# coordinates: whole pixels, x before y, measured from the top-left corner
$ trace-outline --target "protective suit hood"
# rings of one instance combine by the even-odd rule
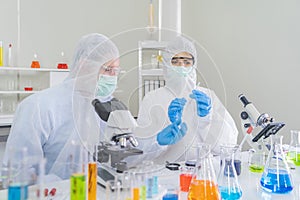
[[[178,36],[173,40],[169,42],[165,50],[162,54],[163,60],[163,72],[164,78],[166,81],[166,86],[170,91],[172,93],[176,96],[185,96],[188,94],[184,94],[188,91],[190,91],[195,88],[197,79],[196,74],[197,59],[196,55],[196,49],[193,43],[181,36]],[[194,63],[190,72],[187,76],[182,76],[179,74],[174,70],[174,66],[172,66],[171,61],[173,56],[182,52],[186,52],[190,54],[194,57]]]
[[[114,59],[118,59],[119,53],[115,44],[104,35],[94,33],[82,37],[75,49],[73,60],[70,70],[70,74],[63,83],[72,86],[71,102],[72,116],[71,116],[74,126],[74,132],[70,133],[69,137],[66,141],[50,171],[50,173],[61,174],[61,163],[65,161],[69,156],[74,140],[78,143],[81,143],[86,150],[92,151],[95,144],[99,142],[100,136],[100,127],[99,118],[96,114],[92,102],[95,97],[95,95],[100,68],[106,63]],[[65,178],[66,173],[62,176]]]

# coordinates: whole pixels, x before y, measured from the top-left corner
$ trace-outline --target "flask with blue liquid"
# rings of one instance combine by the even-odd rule
[[[240,173],[240,164],[238,168],[235,161],[237,161],[235,153],[237,153],[239,149],[237,145],[233,145],[227,144],[229,145],[222,145],[221,148],[221,166],[218,177],[218,182],[219,188],[221,195],[221,199],[224,200],[237,200],[241,198],[242,196],[242,191],[238,180],[238,176],[237,169],[238,169]]]
[[[260,183],[263,189],[268,192],[282,194],[291,192],[293,189],[293,184],[289,167],[285,158],[282,147],[282,140],[283,136],[273,135],[271,135],[271,147],[268,156],[264,171],[260,181]]]

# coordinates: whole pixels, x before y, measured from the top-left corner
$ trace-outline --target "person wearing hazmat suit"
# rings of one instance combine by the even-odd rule
[[[70,177],[70,163],[75,163],[79,156],[73,154],[74,144],[80,144],[85,149],[92,149],[94,144],[99,143],[100,126],[99,117],[95,114],[95,110],[91,103],[95,96],[101,96],[108,99],[116,86],[117,80],[116,76],[108,77],[117,73],[119,66],[119,51],[113,42],[104,35],[94,33],[83,36],[78,43],[74,53],[73,61],[70,67],[70,72],[67,78],[61,83],[57,85],[29,96],[20,103],[16,111],[15,116],[7,142],[3,163],[4,165],[8,165],[9,160],[12,158],[11,149],[23,148],[27,148],[27,155],[34,156],[40,158],[46,158],[45,170],[45,174],[54,179],[66,179]]]
[[[179,36],[168,43],[166,49],[162,50],[163,68],[163,73],[165,81],[165,86],[147,93],[144,97],[140,106],[137,121],[139,126],[136,130],[135,135],[139,137],[141,146],[144,150],[153,148],[157,149],[156,155],[152,152],[157,162],[162,163],[166,161],[175,161],[179,159],[183,159],[185,149],[189,146],[196,145],[196,143],[207,143],[211,145],[212,151],[215,155],[219,153],[219,145],[228,143],[236,145],[238,133],[234,120],[213,91],[207,88],[196,85],[197,53],[194,44],[183,36]],[[156,141],[162,148],[157,148],[156,144],[147,145],[146,138],[150,138],[156,136]],[[141,139],[144,138],[145,142]]]

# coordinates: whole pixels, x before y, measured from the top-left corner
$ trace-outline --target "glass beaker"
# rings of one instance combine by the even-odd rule
[[[221,196],[222,199],[228,199],[232,200],[236,199],[240,199],[242,195],[242,191],[238,181],[236,168],[235,163],[235,153],[238,152],[238,146],[236,145],[222,145],[220,150],[221,154],[221,167],[218,176],[218,183]]]
[[[18,149],[16,148],[11,148],[9,152],[9,159],[7,164],[8,170],[7,180],[8,184],[8,200],[20,199],[21,200],[27,200],[28,198],[28,194],[29,176],[27,168],[28,162],[28,158],[27,149],[25,148]]]
[[[267,145],[270,146],[267,141],[268,140],[260,140],[255,143],[257,143],[256,148],[252,149],[249,150],[248,153],[249,154],[248,161],[249,170],[252,172],[257,173],[262,173],[264,170],[266,158],[266,152],[268,152]]]
[[[192,178],[193,173],[194,175],[194,171],[197,161],[196,163],[197,153],[197,146],[195,145],[186,145],[185,148],[185,161],[184,166],[181,166],[180,169],[180,177],[179,181],[180,185],[180,191],[183,192],[188,192],[189,190],[190,183]]]
[[[291,139],[287,155],[287,161],[290,163],[294,164],[296,166],[300,166],[300,131],[298,130],[291,130]]]
[[[263,189],[268,192],[277,193],[287,193],[293,190],[293,183],[291,178],[291,174],[282,149],[282,140],[283,136],[273,135],[271,135],[271,145],[267,160],[264,171],[261,178],[260,183]]]
[[[265,152],[263,151],[256,151],[255,149],[251,149],[248,151],[249,155],[249,161],[248,159],[249,169],[250,171],[256,173],[260,173],[264,171],[265,161]]]
[[[210,149],[210,145],[206,144],[200,144],[197,148],[197,162],[195,171],[192,178],[189,190],[188,197],[189,200],[193,200],[210,199],[214,200],[214,199],[218,200],[220,199],[220,195],[217,182],[213,165],[211,159]]]

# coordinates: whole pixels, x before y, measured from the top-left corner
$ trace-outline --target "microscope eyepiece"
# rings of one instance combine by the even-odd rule
[[[242,103],[243,103],[244,107],[249,104],[252,103],[248,101],[246,97],[242,94],[241,94],[238,96]]]

